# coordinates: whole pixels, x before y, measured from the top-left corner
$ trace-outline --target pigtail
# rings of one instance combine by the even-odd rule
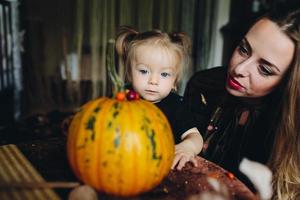
[[[181,47],[182,45],[183,51],[186,55],[190,55],[191,53],[191,49],[192,43],[190,38],[186,33],[182,32],[175,32],[171,34],[170,35],[171,41],[180,45]]]
[[[174,32],[170,34],[169,35],[171,42],[176,44],[181,50],[181,63],[179,69],[180,69],[179,74],[176,81],[176,85],[178,85],[178,82],[182,79],[184,74],[187,76],[189,76],[191,67],[191,56],[192,46],[192,42],[190,38],[186,33],[182,32]]]
[[[118,33],[116,41],[116,50],[118,54],[118,55],[122,57],[124,63],[126,63],[127,56],[129,48],[129,45],[132,40],[139,34],[137,31],[132,28],[128,26],[121,26],[120,30]]]

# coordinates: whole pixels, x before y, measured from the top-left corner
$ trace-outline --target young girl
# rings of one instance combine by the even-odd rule
[[[140,33],[128,27],[122,27],[116,41],[116,48],[119,55],[122,56],[126,69],[126,78],[136,92],[140,94],[142,98],[155,104],[162,110],[168,119],[172,128],[176,144],[175,149],[175,156],[172,167],[180,170],[186,163],[190,161],[196,166],[195,156],[200,153],[203,145],[203,140],[194,122],[193,116],[186,107],[182,97],[174,93],[182,75],[189,57],[188,51],[190,46],[190,41],[187,35],[180,33],[169,34],[156,30]]]

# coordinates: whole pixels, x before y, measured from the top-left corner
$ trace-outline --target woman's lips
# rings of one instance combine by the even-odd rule
[[[229,76],[227,82],[229,87],[235,90],[239,90],[243,89],[243,86],[237,81],[233,78],[234,77]]]

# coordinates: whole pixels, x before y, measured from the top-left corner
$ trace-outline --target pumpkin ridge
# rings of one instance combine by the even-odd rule
[[[98,156],[97,157],[98,162],[97,162],[96,166],[104,166],[104,168],[101,167],[99,170],[95,170],[97,179],[96,181],[97,189],[99,190],[108,183],[111,179],[107,173],[106,172],[107,168],[109,167],[110,163],[106,156],[107,152],[105,152],[101,151],[101,147],[103,148],[105,144],[101,143],[100,142],[104,140],[105,136],[104,130],[106,129],[106,125],[111,119],[107,118],[106,114],[110,111],[114,101],[107,100],[103,106],[102,104],[102,112],[99,116],[99,123],[98,127],[99,137],[96,145],[100,150],[96,152]],[[103,192],[107,192],[109,191],[105,191]]]
[[[145,145],[141,145],[141,147],[136,146],[139,144],[135,143],[134,146],[135,149],[134,150],[133,149],[135,158],[134,163],[133,165],[135,174],[133,183],[134,187],[132,188],[134,188],[132,192],[136,194],[137,194],[146,189],[146,179],[140,178],[138,177],[144,177],[145,171],[146,170],[140,170],[137,166],[140,160],[144,158],[140,158],[140,155],[137,154],[138,150],[142,149],[142,151],[146,151],[147,153],[147,149]],[[141,117],[142,113],[142,109],[140,105],[141,104],[130,104],[134,111],[134,109],[138,110],[137,114],[133,115],[132,116],[132,120],[135,121],[139,121],[139,120]],[[143,139],[141,143],[143,144],[145,139],[142,132],[138,133],[140,134],[136,134],[140,140]],[[135,126],[139,127],[140,125],[140,123],[139,123]],[[140,185],[142,186],[139,188],[135,186]],[[144,168],[148,166],[145,166],[141,169],[146,169]],[[132,123],[131,125],[133,126],[136,125]],[[135,112],[130,112],[133,113]]]
[[[99,150],[99,146],[97,141],[98,141],[102,134],[98,131],[102,129],[101,128],[102,123],[100,123],[102,120],[103,113],[105,113],[105,108],[109,101],[106,97],[105,100],[101,101],[97,101],[97,103],[96,107],[93,112],[94,115],[97,115],[94,129],[95,139],[91,145],[91,147],[92,145],[94,150],[92,154],[93,154],[93,158],[90,162],[89,164],[91,169],[91,172],[95,172],[90,175],[91,177],[91,183],[89,184],[93,185],[99,190],[100,187],[101,189],[101,182],[100,184],[101,179],[100,177],[101,175],[97,167],[98,166],[100,165],[100,158],[103,156],[99,155],[102,152],[100,151]]]
[[[67,149],[68,153],[72,156],[68,156],[70,160],[71,168],[72,166],[74,170],[77,177],[81,177],[81,171],[78,165],[77,157],[75,153],[78,151],[77,147],[77,143],[75,139],[72,140],[72,138],[78,138],[79,136],[81,123],[77,123],[77,121],[82,121],[84,113],[84,109],[80,109],[80,113],[79,111],[74,117],[70,126],[70,128],[68,136],[68,143],[76,148],[69,148]],[[92,102],[89,102],[85,107],[89,106]],[[69,150],[70,149],[72,150]]]
[[[119,175],[113,174],[112,173],[110,180],[113,182],[109,183],[111,184],[105,183],[107,185],[106,189],[107,188],[106,192],[112,194],[118,192],[118,190],[116,187],[112,187],[112,185],[118,185],[118,180],[121,176],[120,171],[119,165],[120,167],[120,148],[121,140],[120,136],[121,132],[119,131],[122,131],[120,126],[116,127],[119,123],[120,118],[119,114],[117,115],[114,113],[119,113],[120,109],[123,109],[124,106],[120,106],[119,102],[116,100],[112,100],[112,101],[109,107],[109,113],[112,113],[107,117],[106,121],[108,120],[107,124],[111,124],[106,126],[105,130],[107,130],[105,134],[109,135],[109,141],[103,144],[108,146],[108,150],[111,146],[111,148],[108,153],[112,155],[114,155],[113,159],[108,160],[109,167],[110,171],[117,171]],[[109,145],[110,143],[113,145]],[[118,141],[117,143],[115,142]],[[106,146],[105,147],[106,150]]]
[[[82,164],[81,171],[82,175],[82,179],[85,180],[88,184],[93,185],[93,176],[90,176],[89,172],[93,170],[90,170],[91,166],[91,162],[93,162],[93,156],[94,140],[92,140],[94,133],[94,124],[96,123],[96,119],[94,116],[94,111],[95,107],[97,107],[99,103],[97,102],[100,100],[93,100],[92,103],[86,110],[83,121],[85,122],[83,127],[82,125],[80,130],[79,128],[79,130],[86,134],[82,134],[83,139],[85,147],[84,148],[81,152],[82,153],[80,159],[81,157],[80,163]],[[93,119],[93,125],[89,124],[91,119]],[[102,103],[105,103],[106,99],[102,99]]]
[[[151,122],[153,120],[146,116],[147,114],[152,117],[151,110],[146,108],[152,103],[145,101],[142,103],[143,100],[137,104],[141,107],[142,113],[142,128],[145,135],[145,139],[147,140],[148,146],[148,160],[150,160],[149,163],[153,163],[152,162],[157,159],[154,159],[156,154],[155,151],[153,144],[155,143],[153,136],[151,137],[151,132],[150,128],[153,123],[154,127],[156,124]],[[148,172],[144,182],[144,189],[145,191],[149,191],[152,187],[153,185],[154,184],[148,181],[153,178],[153,172],[151,171],[155,170],[154,166],[152,165],[149,166],[147,166]]]
[[[154,120],[162,122],[161,121],[167,122],[165,123],[160,125],[160,131],[162,132],[161,137],[164,137],[159,140],[157,140],[157,142],[161,148],[161,153],[167,152],[169,152],[165,150],[170,147],[163,141],[169,141],[171,138],[173,141],[173,143],[174,144],[174,140],[172,131],[169,123],[167,119],[160,109],[155,105],[150,102],[148,102],[153,108],[150,112],[152,113],[149,115],[153,117],[153,121]],[[165,162],[168,162],[168,165],[166,165],[159,163],[159,170],[156,171],[158,174],[157,173],[155,177],[159,177],[162,176],[164,177],[168,174],[166,173],[161,173],[166,171],[165,167],[170,166],[172,163],[174,155],[174,150],[175,146],[173,145],[173,149],[173,151],[171,155],[166,154],[166,157],[170,157],[172,158],[171,161],[165,160]],[[165,134],[163,133],[167,130],[164,129],[168,129],[171,130],[172,135]],[[159,181],[160,180],[157,180],[157,185]]]
[[[143,133],[145,136],[147,147],[147,160],[150,160],[146,162],[152,163],[151,162],[151,159],[153,154],[151,146],[151,142],[148,135],[149,129],[148,125],[150,122],[150,121],[146,116],[145,118],[147,106],[139,102],[139,104],[138,104],[142,111],[142,121]],[[151,179],[152,175],[151,170],[152,172],[152,166],[150,165],[151,166],[147,165],[148,173],[146,173],[146,175],[144,179],[143,190],[144,190],[148,191],[151,186],[151,183],[147,180]]]
[[[132,106],[133,106],[130,102],[126,102],[125,104],[124,102],[124,112],[122,113],[126,113],[127,116],[126,120],[122,125],[123,134],[124,134],[123,138],[125,149],[129,151],[133,154],[130,158],[131,162],[128,162],[128,161],[127,157],[124,158],[123,162],[123,164],[127,167],[122,169],[124,169],[125,173],[128,177],[125,178],[127,182],[128,183],[121,185],[124,187],[120,190],[124,191],[124,196],[125,195],[129,195],[125,193],[125,191],[128,191],[128,193],[135,193],[134,188],[133,180],[136,174],[131,174],[129,175],[128,171],[130,167],[131,167],[135,168],[136,164],[135,160],[137,156],[131,143],[129,147],[128,143],[129,139],[132,140],[131,136],[135,137],[133,133],[128,132],[128,130],[132,130],[135,124],[129,122],[130,119],[136,122],[135,118],[136,114],[133,114],[132,110]],[[133,170],[133,173],[134,173],[138,172],[135,170]],[[124,173],[124,172],[121,172],[121,174]]]
[[[73,153],[77,152],[77,155],[79,152],[79,154],[84,150],[85,144],[77,144],[79,143],[83,142],[82,141],[80,133],[81,132],[81,128],[83,125],[82,123],[78,123],[78,126],[76,127],[77,124],[76,121],[74,121],[72,120],[71,128],[74,125],[77,129],[70,133],[76,135],[73,137],[79,138],[78,140],[74,140],[74,144],[75,148],[74,152],[71,153]],[[81,169],[81,156],[73,156],[75,157],[74,161],[74,165],[76,166],[72,167],[76,169],[76,176],[81,177],[83,176]],[[79,117],[80,121],[84,121],[84,118],[87,110],[83,109],[82,111],[76,114],[75,118]],[[94,103],[90,101],[86,107],[87,108]],[[70,136],[72,135],[67,135],[72,138],[74,138]]]

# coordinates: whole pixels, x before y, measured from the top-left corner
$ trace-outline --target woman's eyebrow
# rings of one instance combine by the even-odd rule
[[[252,48],[246,37],[242,39],[242,43],[245,45],[248,50],[252,52]]]
[[[279,68],[274,64],[273,64],[270,62],[262,58],[261,61],[265,64],[273,68],[275,68],[276,71],[280,72]],[[252,52],[252,48],[246,37],[242,39],[243,44],[245,45],[247,49],[249,49],[250,52]]]

